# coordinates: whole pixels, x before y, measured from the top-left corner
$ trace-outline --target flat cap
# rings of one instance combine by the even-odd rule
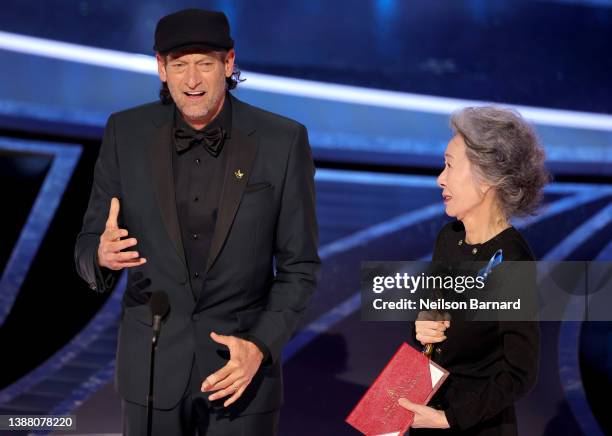
[[[161,53],[168,53],[179,49],[198,48],[217,50],[228,50],[234,47],[234,42],[230,35],[230,26],[225,13],[200,9],[185,9],[163,17],[158,21],[155,32],[154,50]]]

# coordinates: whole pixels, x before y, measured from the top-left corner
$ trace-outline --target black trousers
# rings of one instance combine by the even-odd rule
[[[189,384],[183,398],[175,408],[168,410],[153,409],[152,422],[152,436],[274,436],[278,435],[279,411],[235,417],[230,417],[216,413],[219,410],[212,410],[205,399],[199,395],[201,383],[198,376],[197,368],[193,364]],[[138,404],[122,400],[123,434],[127,436],[147,436],[147,407]]]

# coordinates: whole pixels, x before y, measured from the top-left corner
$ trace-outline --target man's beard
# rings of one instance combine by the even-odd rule
[[[212,99],[208,102],[203,102],[204,105],[190,105],[188,100],[183,106],[184,107],[179,107],[180,110],[185,117],[196,120],[206,119],[213,111],[217,109],[220,102],[223,96],[223,92],[220,92],[212,97],[211,95]]]
[[[202,119],[207,117],[211,111],[211,107],[208,105],[202,108],[189,106],[180,109],[184,116],[193,119]]]

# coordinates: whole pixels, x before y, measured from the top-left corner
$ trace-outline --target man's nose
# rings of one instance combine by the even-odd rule
[[[200,84],[201,80],[199,72],[196,67],[197,66],[193,65],[188,68],[187,73],[187,84],[189,88],[194,89]]]

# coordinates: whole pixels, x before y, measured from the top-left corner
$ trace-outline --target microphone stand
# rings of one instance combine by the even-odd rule
[[[161,324],[161,315],[154,315],[153,320],[153,333],[151,345],[150,358],[150,362],[149,385],[147,401],[147,436],[151,436],[152,432],[153,405],[154,391],[154,377],[155,355]]]

